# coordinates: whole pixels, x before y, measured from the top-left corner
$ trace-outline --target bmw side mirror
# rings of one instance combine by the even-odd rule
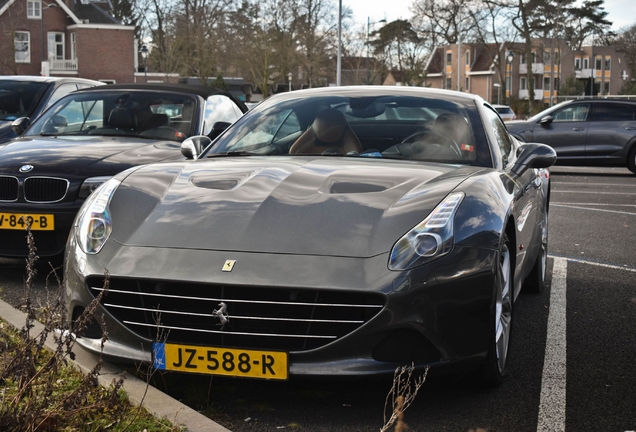
[[[522,145],[517,152],[517,158],[511,170],[514,173],[519,176],[523,174],[528,168],[547,168],[555,164],[557,159],[557,155],[554,149],[548,145],[536,143],[528,143]]]
[[[549,115],[542,118],[541,117],[540,124],[545,125],[547,125],[553,122],[553,117]]]
[[[15,120],[11,123],[11,127],[14,132],[19,136],[27,129],[30,124],[30,119],[27,117],[22,117]]]
[[[180,147],[181,153],[187,158],[185,159],[195,160],[199,157],[202,152],[212,141],[208,136],[199,135],[197,136],[189,137],[182,142]]]

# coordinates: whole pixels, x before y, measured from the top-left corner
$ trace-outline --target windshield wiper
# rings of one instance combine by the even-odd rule
[[[244,151],[227,151],[229,152],[221,153],[211,153],[206,156],[207,157],[216,157],[235,156],[247,156],[258,155],[255,153]]]

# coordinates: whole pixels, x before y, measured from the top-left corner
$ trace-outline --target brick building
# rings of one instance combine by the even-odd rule
[[[40,0],[0,0],[0,75],[36,75],[71,76],[120,83],[133,82],[137,60],[137,50],[133,26],[123,25],[110,14],[110,6],[107,0],[51,0],[47,2]]]
[[[460,47],[456,44],[436,48],[430,58],[425,68],[426,76],[425,85],[435,88],[444,88],[469,92],[479,95],[492,103],[505,103],[512,97],[524,100],[529,98],[529,86],[527,72],[531,68],[534,84],[534,100],[551,105],[559,101],[559,91],[561,83],[571,76],[584,83],[584,95],[591,96],[615,95],[629,78],[628,69],[624,56],[612,47],[600,46],[586,46],[579,50],[571,50],[564,42],[553,39],[534,39],[532,45],[531,65],[527,64],[524,45],[519,43],[486,44],[464,44]],[[462,51],[458,57],[458,49]]]

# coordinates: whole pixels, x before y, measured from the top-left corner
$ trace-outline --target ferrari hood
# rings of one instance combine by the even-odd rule
[[[112,239],[122,244],[138,246],[315,255],[332,255],[346,257],[368,257],[387,252],[400,237],[425,218],[450,191],[480,168],[381,160],[366,160],[361,158],[295,157],[270,157],[219,158],[186,164],[164,164],[144,167],[127,178],[115,193],[110,207],[113,223]]]
[[[179,143],[123,137],[80,136],[70,137],[51,137],[19,138],[4,146],[0,146],[0,173],[17,173],[20,167],[27,164],[35,167],[31,175],[47,175],[65,177],[80,177],[102,175],[113,175],[129,167],[169,159],[183,159]]]

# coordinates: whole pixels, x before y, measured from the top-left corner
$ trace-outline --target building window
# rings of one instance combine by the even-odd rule
[[[446,62],[447,66],[452,64],[452,54],[451,52],[447,52],[446,55]]]
[[[466,92],[470,92],[470,79],[469,77],[465,77],[465,90]]]
[[[558,91],[560,88],[560,79],[559,77],[555,77],[554,80],[554,87],[555,91]]]
[[[465,56],[465,65],[470,65],[470,52],[468,51],[466,51]]]
[[[602,66],[602,58],[600,57],[596,57],[595,60],[595,69],[597,70],[601,70]]]
[[[589,58],[584,58],[583,61],[583,69],[589,69]]]
[[[575,58],[575,62],[574,64],[575,70],[580,70],[581,68],[581,59],[579,58]]]
[[[32,19],[41,19],[41,11],[42,13],[41,5],[41,1],[39,0],[28,0],[27,3],[27,18]]]
[[[64,33],[57,33],[50,32],[48,35],[48,60],[64,60]]]
[[[508,76],[505,81],[506,85],[507,92],[508,91],[511,95],[512,91],[512,87],[511,78],[512,77]]]
[[[611,57],[606,57],[605,59],[605,63],[604,67],[605,71],[610,71],[611,69]]]
[[[520,90],[527,90],[527,81],[526,77],[521,77],[520,82]]]
[[[605,81],[603,87],[603,94],[606,95],[610,95],[610,83],[609,81]]]
[[[452,89],[452,78],[446,78],[446,87],[444,88],[448,89]]]
[[[544,77],[543,82],[543,89],[546,91],[550,91],[551,81],[550,77]]]
[[[70,55],[70,59],[75,60],[77,59],[76,46],[76,33],[72,32],[70,35],[71,40],[70,45],[70,51],[71,49]]]
[[[521,53],[520,56],[520,64],[526,64],[526,57],[525,53]]]
[[[14,48],[15,54],[14,59],[16,63],[30,63],[30,32],[16,31],[14,34]]]
[[[543,52],[543,63],[546,65],[550,65],[552,60],[551,57],[551,51],[549,51],[547,50]]]

